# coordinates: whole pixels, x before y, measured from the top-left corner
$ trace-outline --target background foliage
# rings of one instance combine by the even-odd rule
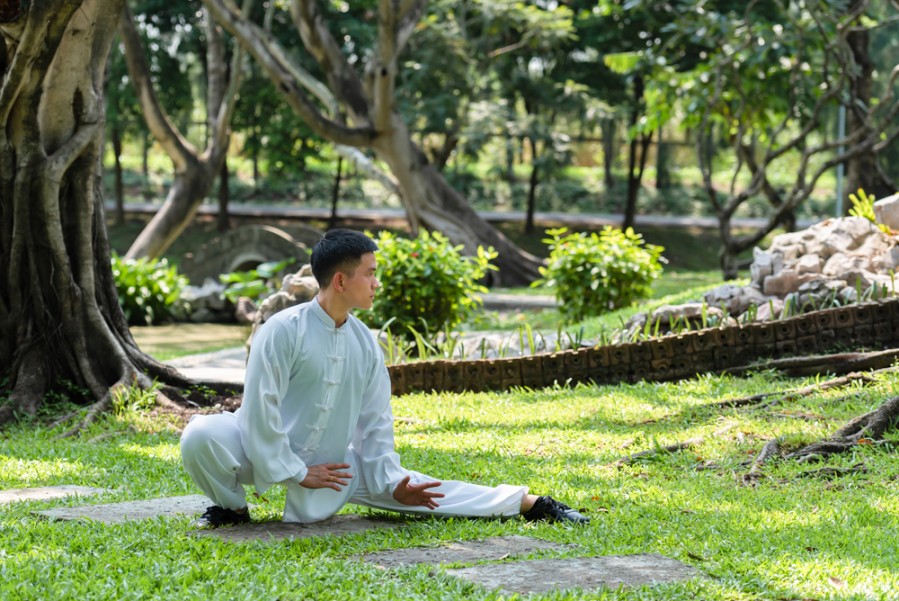
[[[430,233],[424,230],[415,238],[406,238],[385,230],[375,237],[379,247],[378,258],[378,277],[381,287],[377,294],[371,311],[359,315],[377,326],[387,328],[397,336],[410,337],[413,331],[430,338],[446,329],[450,329],[469,316],[480,304],[478,293],[487,292],[486,287],[480,282],[493,267],[489,261],[496,256],[492,249],[479,248],[476,255],[469,257],[462,254],[461,247],[454,246],[439,232]]]
[[[167,259],[154,260],[146,259],[124,259],[114,253],[111,258],[113,275],[121,304],[129,325],[151,325],[163,323],[182,313],[180,303],[180,294],[188,282],[187,278],[179,274],[176,267],[169,264]]]
[[[568,232],[567,228],[547,230],[550,253],[546,266],[539,269],[544,279],[534,285],[545,285],[553,291],[560,303],[560,310],[569,322],[575,322],[631,305],[638,300],[652,297],[651,283],[661,275],[664,258],[660,255],[664,249],[659,246],[645,243],[640,235],[630,229],[622,230],[608,226],[599,233]]]

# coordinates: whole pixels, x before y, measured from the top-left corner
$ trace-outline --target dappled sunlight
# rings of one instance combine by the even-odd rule
[[[11,488],[20,487],[43,486],[57,481],[69,484],[91,484],[95,479],[100,477],[102,471],[80,461],[74,461],[64,458],[44,460],[38,459],[23,459],[0,454],[0,482],[2,486]]]
[[[850,558],[817,551],[805,553],[809,556],[805,558],[783,555],[767,558],[759,562],[759,577],[768,582],[777,584],[790,594],[808,598],[871,599],[880,598],[889,599],[894,597],[899,587],[899,577],[894,569],[884,568],[876,569]]]
[[[180,463],[181,460],[179,444],[163,443],[152,445],[145,445],[126,443],[119,446],[124,451],[131,454],[141,456],[150,459],[157,459],[167,461],[176,461]]]

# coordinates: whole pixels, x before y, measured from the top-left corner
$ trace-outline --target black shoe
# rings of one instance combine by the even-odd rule
[[[217,528],[221,526],[242,524],[250,522],[250,515],[247,508],[242,513],[232,510],[213,505],[208,507],[205,513],[193,523],[196,528],[201,529],[208,529]]]
[[[548,496],[540,496],[537,500],[532,508],[523,514],[524,519],[528,521],[567,522],[575,524],[588,524],[590,519],[577,511],[562,503]]]

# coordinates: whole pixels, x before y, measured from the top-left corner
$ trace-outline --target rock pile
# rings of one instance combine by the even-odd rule
[[[706,293],[701,301],[678,306],[663,306],[652,312],[634,316],[626,325],[619,339],[630,340],[642,333],[657,335],[690,328],[725,325],[778,319],[794,314],[896,295],[898,285],[895,274],[899,263],[899,244],[890,227],[899,227],[899,223],[883,228],[862,216],[828,219],[802,231],[782,234],[775,237],[767,250],[755,248],[749,283],[745,285],[725,284]]]
[[[266,320],[276,313],[286,308],[311,300],[319,291],[318,283],[312,275],[311,266],[307,263],[298,272],[286,276],[283,280],[279,291],[266,298],[252,314],[252,318],[246,317],[248,323],[253,324],[249,339],[252,339],[254,333]]]

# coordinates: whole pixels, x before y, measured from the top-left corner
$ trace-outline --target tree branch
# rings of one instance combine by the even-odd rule
[[[162,109],[152,85],[145,53],[130,10],[126,4],[120,19],[119,29],[125,49],[125,55],[127,68],[142,108],[145,121],[153,136],[157,139],[173,162],[175,171],[179,173],[184,172],[189,164],[188,155],[196,156],[197,151],[179,132]]]
[[[285,96],[288,102],[313,131],[332,142],[358,147],[369,147],[375,134],[369,127],[351,128],[327,118],[311,101],[304,92],[302,83],[292,77],[293,69],[287,67],[282,61],[285,55],[265,31],[243,17],[230,1],[224,0],[203,0],[204,4],[216,20],[238,40],[271,77],[276,86]]]
[[[214,154],[227,153],[227,143],[230,136],[231,119],[239,97],[239,91],[245,72],[243,48],[240,44],[235,44],[230,69],[230,79],[220,98],[216,101],[210,103],[209,112],[214,111],[214,117],[211,121],[211,149]],[[242,14],[247,15],[249,11],[251,0],[244,0]],[[212,21],[209,11],[205,8],[207,22]],[[225,57],[221,56],[219,62],[223,63]],[[213,163],[218,164],[217,160],[213,159]],[[210,23],[210,29],[214,29]]]
[[[361,79],[342,52],[340,47],[324,23],[316,0],[292,0],[290,7],[291,16],[305,47],[319,64],[327,79],[329,88],[346,108],[354,122],[360,126],[370,125],[370,106]],[[362,146],[357,144],[350,144],[354,146]]]

